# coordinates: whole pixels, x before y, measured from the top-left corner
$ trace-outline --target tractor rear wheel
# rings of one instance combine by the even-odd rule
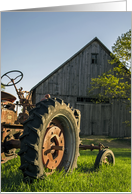
[[[64,169],[67,173],[70,169],[73,170],[77,165],[77,159],[79,155],[79,134],[80,128],[79,124],[80,118],[80,112],[75,109],[70,108],[69,104],[64,103],[64,101],[60,99],[54,99],[50,98],[42,101],[36,104],[36,108],[32,109],[29,113],[29,117],[24,123],[24,131],[22,136],[20,136],[21,146],[19,154],[21,158],[21,164],[20,168],[25,176],[23,177],[39,178],[43,178],[45,175],[53,173],[55,169],[60,170]]]

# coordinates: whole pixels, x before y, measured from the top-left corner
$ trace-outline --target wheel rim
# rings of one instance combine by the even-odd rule
[[[44,137],[42,151],[42,160],[45,168],[50,170],[52,172],[58,167],[63,157],[64,153],[65,141],[64,137],[63,128],[60,122],[57,118],[56,118],[52,120],[48,126]]]
[[[113,164],[113,159],[110,153],[109,155],[105,156],[103,160],[103,163],[107,165]]]
[[[64,151],[64,136],[62,131],[59,127],[55,126],[54,126],[47,130],[47,131],[45,135],[45,137],[43,143],[43,152],[42,150],[43,158],[43,163],[45,167],[52,170],[56,168],[60,163],[63,157]]]

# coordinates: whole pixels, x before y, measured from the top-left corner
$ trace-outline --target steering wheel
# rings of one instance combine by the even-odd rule
[[[22,80],[23,77],[23,73],[21,71],[18,71],[18,70],[13,70],[13,71],[10,71],[1,76],[1,80],[3,77],[8,77],[10,81],[7,84],[3,84],[2,82],[1,83],[3,86],[12,86],[12,85],[16,84]],[[14,72],[18,72],[20,74],[17,76],[14,79],[12,78],[7,74],[14,73]],[[18,81],[14,82],[18,78],[20,79]],[[19,78],[20,77],[20,78]]]

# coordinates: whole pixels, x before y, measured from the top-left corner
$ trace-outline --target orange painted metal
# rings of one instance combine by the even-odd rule
[[[65,142],[64,141],[64,135],[62,131],[59,127],[55,126],[48,128],[43,141],[43,145],[42,154],[43,162],[45,167],[52,170],[56,168],[60,163],[63,157],[64,151]]]

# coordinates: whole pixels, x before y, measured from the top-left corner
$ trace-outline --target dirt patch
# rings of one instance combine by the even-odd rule
[[[95,145],[99,145],[97,144],[101,143],[105,146],[108,146],[110,148],[127,148],[131,149],[131,137],[117,138],[113,138],[105,136],[97,136],[91,135],[93,136],[80,136],[82,143],[83,144],[91,145],[89,144],[93,143]]]

